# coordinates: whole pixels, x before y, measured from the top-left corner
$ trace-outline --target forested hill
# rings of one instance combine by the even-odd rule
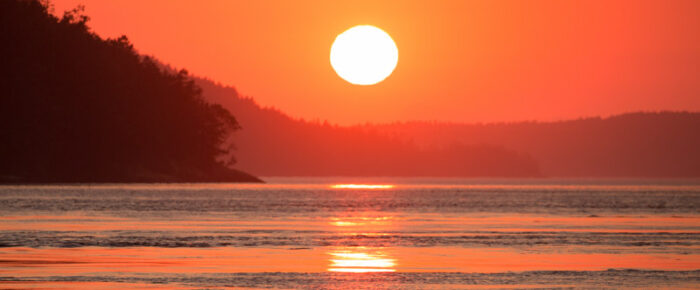
[[[76,11],[59,18],[52,16],[41,2],[32,0],[0,0],[0,134],[0,182],[204,182],[259,181],[254,176],[229,168],[238,159],[237,167],[259,175],[278,176],[439,176],[462,177],[700,177],[700,133],[700,113],[675,112],[627,114],[608,118],[594,118],[557,122],[528,122],[493,124],[452,124],[416,122],[346,127],[294,119],[275,109],[261,107],[251,99],[239,96],[235,89],[165,68],[150,58],[138,55],[126,38],[102,39],[89,30],[86,17]]]
[[[525,153],[512,150],[497,145],[481,144],[454,144],[437,148],[421,148],[409,140],[392,137],[388,134],[332,125],[328,123],[310,122],[291,118],[277,109],[260,107],[253,99],[240,96],[234,88],[220,85],[205,79],[198,79],[197,82],[202,89],[204,97],[213,102],[220,103],[236,115],[243,129],[236,133],[234,137],[237,149],[238,164],[241,168],[263,176],[430,176],[453,177],[533,177],[541,175],[537,161]]]
[[[240,166],[257,174],[289,176],[302,175],[366,175],[413,176],[462,176],[516,177],[537,176],[564,177],[637,177],[654,178],[677,177],[700,177],[700,113],[681,112],[633,113],[603,118],[592,118],[555,122],[526,122],[479,124],[456,124],[429,122],[414,122],[387,124],[369,124],[360,126],[344,127],[293,119],[276,109],[260,107],[253,99],[239,96],[235,89],[199,78],[197,82],[203,89],[204,97],[229,109],[237,116],[244,130],[236,133],[235,138],[240,158]]]
[[[600,117],[554,122],[531,122],[476,124],[457,124],[426,122],[414,122],[358,126],[361,130],[391,133],[416,142],[425,147],[442,146],[456,142],[466,144],[484,143],[497,144],[531,154],[539,163],[543,174],[548,176],[607,177],[700,177],[700,112],[637,112],[601,118]]]
[[[237,120],[225,109],[202,99],[199,89],[184,71],[173,73],[165,72],[151,59],[138,55],[125,37],[117,39],[102,39],[88,29],[86,17],[75,11],[60,18],[51,15],[42,1],[2,0],[0,4],[0,129],[2,136],[0,147],[0,182],[145,182],[260,181],[256,177],[230,168],[222,157],[230,154],[229,134],[239,128]]]

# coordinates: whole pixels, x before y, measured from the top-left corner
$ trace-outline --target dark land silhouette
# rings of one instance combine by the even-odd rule
[[[498,144],[511,149],[529,153],[540,165],[542,172],[545,176],[572,177],[668,177],[681,178],[700,177],[700,112],[670,112],[640,112],[617,115],[604,118],[597,117],[555,122],[529,122],[482,124],[460,124],[416,122],[358,126],[354,128],[371,131],[387,132],[413,140],[421,146],[429,147],[443,146],[457,142],[466,144],[477,143]]]
[[[371,124],[343,127],[291,118],[278,110],[259,106],[253,99],[240,96],[234,88],[220,85],[205,79],[196,79],[202,88],[204,97],[213,102],[221,104],[235,114],[245,129],[235,133],[235,139],[240,155],[240,167],[260,175],[303,176],[361,175],[412,176],[515,177],[545,176],[552,177],[631,177],[672,178],[700,177],[700,133],[700,113],[688,112],[645,112],[624,114],[605,118],[598,117],[556,122],[526,122],[479,124],[458,124],[431,122],[409,122],[389,124]]]
[[[78,10],[66,13],[61,19],[51,15],[45,2],[33,1],[7,0],[0,3],[0,130],[2,137],[0,144],[0,180],[4,182],[159,182],[260,181],[255,176],[227,167],[232,161],[221,158],[229,153],[228,135],[239,128],[236,119],[219,105],[208,103],[201,96],[200,90],[185,71],[174,73],[164,72],[152,59],[138,55],[126,38],[104,39],[89,31],[86,17]]]
[[[237,116],[244,129],[234,134],[238,155],[239,167],[262,176],[424,176],[447,177],[531,177],[541,176],[538,164],[529,154],[507,149],[499,145],[479,144],[451,144],[447,146],[423,148],[413,142],[381,132],[308,121],[294,119],[273,108],[262,108],[253,99],[239,96],[233,87],[222,86],[206,79],[196,79],[203,91],[203,96],[212,102],[220,104]]]
[[[556,122],[529,122],[486,124],[457,124],[426,122],[341,126],[292,118],[276,109],[260,107],[253,99],[240,96],[235,89],[164,66],[153,58],[139,55],[125,37],[104,40],[89,31],[86,18],[77,9],[60,18],[52,16],[40,1],[0,0],[0,56],[2,60],[0,67],[0,131],[3,135],[0,152],[0,182],[207,182],[258,181],[254,176],[231,168],[235,162],[236,167],[261,176],[411,176],[468,177],[700,177],[700,138],[697,133],[700,123],[700,113],[674,112],[625,114],[608,118],[593,118]]]

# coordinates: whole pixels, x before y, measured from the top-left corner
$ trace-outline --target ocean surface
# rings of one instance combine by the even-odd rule
[[[698,181],[446,179],[369,179],[337,178],[317,179],[269,178],[267,184],[143,184],[0,186],[0,288],[140,288],[340,288],[344,289],[581,288],[700,288],[700,185]]]

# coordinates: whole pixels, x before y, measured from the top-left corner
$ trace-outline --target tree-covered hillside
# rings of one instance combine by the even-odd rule
[[[700,177],[700,136],[697,132],[700,127],[700,112],[665,112],[631,113],[603,118],[599,117],[555,122],[523,122],[480,124],[457,124],[430,122],[411,122],[387,124],[369,124],[346,127],[294,119],[274,108],[262,108],[253,99],[240,96],[235,89],[203,79],[196,79],[203,90],[203,96],[212,102],[220,103],[236,115],[244,129],[234,134],[239,154],[239,166],[257,174],[287,176],[317,176],[350,175],[487,177],[578,177],[685,178]]]
[[[405,176],[462,177],[534,177],[541,176],[538,162],[526,153],[498,145],[454,143],[443,146],[424,147],[387,132],[374,131],[294,119],[276,109],[260,107],[253,99],[240,96],[234,88],[221,85],[205,79],[196,79],[198,84],[203,90],[203,96],[213,102],[221,104],[236,115],[244,129],[234,134],[240,168],[265,176]]]
[[[126,38],[102,39],[90,31],[87,25],[88,18],[76,10],[58,18],[49,13],[48,4],[34,0],[0,0],[0,135],[0,181],[9,182],[138,182],[243,181],[258,181],[254,176],[228,168],[229,162],[221,158],[230,154],[229,134],[239,128],[237,120],[221,106],[209,103],[202,98],[200,90],[185,72],[171,73],[164,71],[152,60],[137,54]]]

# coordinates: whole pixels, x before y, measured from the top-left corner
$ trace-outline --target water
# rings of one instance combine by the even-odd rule
[[[572,288],[697,288],[700,284],[700,186],[694,181],[621,181],[402,179],[347,180],[341,179],[273,179],[262,185],[212,184],[176,184],[17,186],[0,186],[0,288],[213,288],[236,287],[271,288]],[[355,182],[393,185],[385,188],[332,188],[334,184]]]

